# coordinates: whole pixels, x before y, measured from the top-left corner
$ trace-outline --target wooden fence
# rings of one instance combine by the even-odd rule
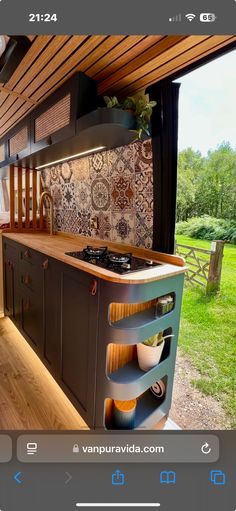
[[[185,259],[188,270],[186,276],[187,281],[194,285],[194,283],[206,287],[206,292],[209,293],[215,292],[219,290],[220,286],[222,263],[224,247],[224,241],[213,241],[210,250],[203,249],[191,246],[176,243],[176,254],[181,256]]]

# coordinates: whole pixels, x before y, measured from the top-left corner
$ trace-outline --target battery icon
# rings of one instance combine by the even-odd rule
[[[216,20],[217,16],[213,13],[201,13],[200,16],[200,21],[203,22],[214,22]]]

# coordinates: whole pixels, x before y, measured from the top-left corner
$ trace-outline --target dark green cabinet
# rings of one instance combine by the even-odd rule
[[[61,355],[61,269],[62,265],[57,260],[45,257],[43,263],[43,326],[44,332],[43,355],[49,369],[56,379],[60,379]]]
[[[19,275],[18,252],[17,247],[13,244],[4,241],[3,248],[3,253],[4,275],[4,311],[5,315],[9,316],[17,325],[20,321],[20,304],[19,281]]]
[[[81,271],[69,268],[64,264],[62,278],[62,349],[61,372],[61,379],[71,398],[77,401],[87,423],[92,426],[94,419],[95,383],[96,361],[96,347],[98,307],[98,299],[97,284],[93,277]]]
[[[43,343],[43,285],[42,281],[43,269],[43,256],[40,254],[24,246],[19,246],[19,266],[20,288],[21,320],[21,328],[39,355],[42,353]]]
[[[97,333],[99,284],[97,280],[88,274],[12,241],[5,240],[4,245],[4,280],[5,314],[14,320],[21,332],[36,352],[90,427],[94,427]]]

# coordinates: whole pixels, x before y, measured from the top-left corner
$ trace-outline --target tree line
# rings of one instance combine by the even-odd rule
[[[223,142],[215,151],[209,151],[205,158],[200,152],[190,148],[180,151],[178,159],[178,177],[177,200],[177,222],[182,221],[187,221],[189,218],[207,215],[217,218],[232,220],[236,220],[236,150],[232,148],[229,142]]]

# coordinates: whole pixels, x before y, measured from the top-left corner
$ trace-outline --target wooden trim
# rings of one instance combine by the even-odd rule
[[[34,108],[35,104],[40,103],[50,95],[77,71],[84,71],[91,77],[99,82],[99,94],[117,94],[122,96],[144,90],[151,85],[164,79],[169,76],[172,80],[197,67],[236,47],[236,35],[221,35],[217,36],[203,35],[138,35],[134,36],[116,35],[83,35],[71,36],[67,35],[49,36],[35,36],[29,50],[7,84],[0,87],[0,137],[10,129]]]
[[[33,229],[36,229],[37,225],[37,171],[33,169],[32,174],[33,174],[32,179],[32,185],[33,191],[32,189],[33,207]]]
[[[107,36],[94,36],[84,41],[86,36],[80,36],[83,40],[76,52],[75,52],[61,64],[61,66],[52,74],[51,62],[50,65],[50,75],[48,79],[41,85],[39,89],[32,94],[32,98],[37,101],[41,101],[54,91],[73,75],[77,71],[81,70],[81,62],[87,55],[89,51],[92,56],[92,52],[96,50],[96,47],[100,44],[105,40]],[[65,59],[65,53],[64,56]]]
[[[37,102],[29,98],[25,95],[12,90],[5,86],[0,85],[0,92],[6,93],[5,94],[7,98],[8,95],[13,97],[13,99],[16,98],[20,98],[29,103],[33,105],[37,104]]]
[[[99,85],[99,93],[102,93],[107,90],[112,91],[114,87],[121,89],[124,83],[126,84],[136,80],[136,78],[147,74],[149,71],[154,69],[161,62],[167,58],[169,54],[182,52],[184,48],[189,48],[191,42],[187,36],[177,36],[164,37],[151,47],[134,58],[129,62],[110,76]]]
[[[40,216],[39,227],[42,231],[43,230],[44,224],[44,220],[43,207],[40,207]],[[43,192],[43,188],[41,176],[41,172],[40,174],[39,180],[40,194],[40,199],[41,201],[41,196]]]
[[[230,38],[221,36],[222,41],[222,42],[215,45],[211,44],[211,37],[204,41],[200,45],[199,43],[189,50],[175,58],[170,60],[169,62],[163,63],[163,65],[152,71],[147,74],[134,82],[129,84],[122,90],[122,94],[126,95],[130,93],[134,93],[145,88],[149,87],[151,85],[161,81],[167,77],[173,81],[177,71],[181,70],[182,75],[187,73],[186,69],[189,64],[190,63],[195,61],[198,62],[202,53],[209,58],[205,62],[211,62],[211,54],[217,52],[217,49],[224,47],[229,39]],[[220,36],[211,36],[215,38]],[[236,36],[235,39],[236,42]]]
[[[25,225],[26,229],[30,227],[30,171],[27,167],[25,170]]]
[[[18,189],[17,193],[18,197],[18,224],[19,228],[22,228],[22,168],[20,167],[18,167],[17,176]]]
[[[15,185],[14,181],[15,171],[14,165],[10,165],[10,226],[12,230],[15,226]]]

